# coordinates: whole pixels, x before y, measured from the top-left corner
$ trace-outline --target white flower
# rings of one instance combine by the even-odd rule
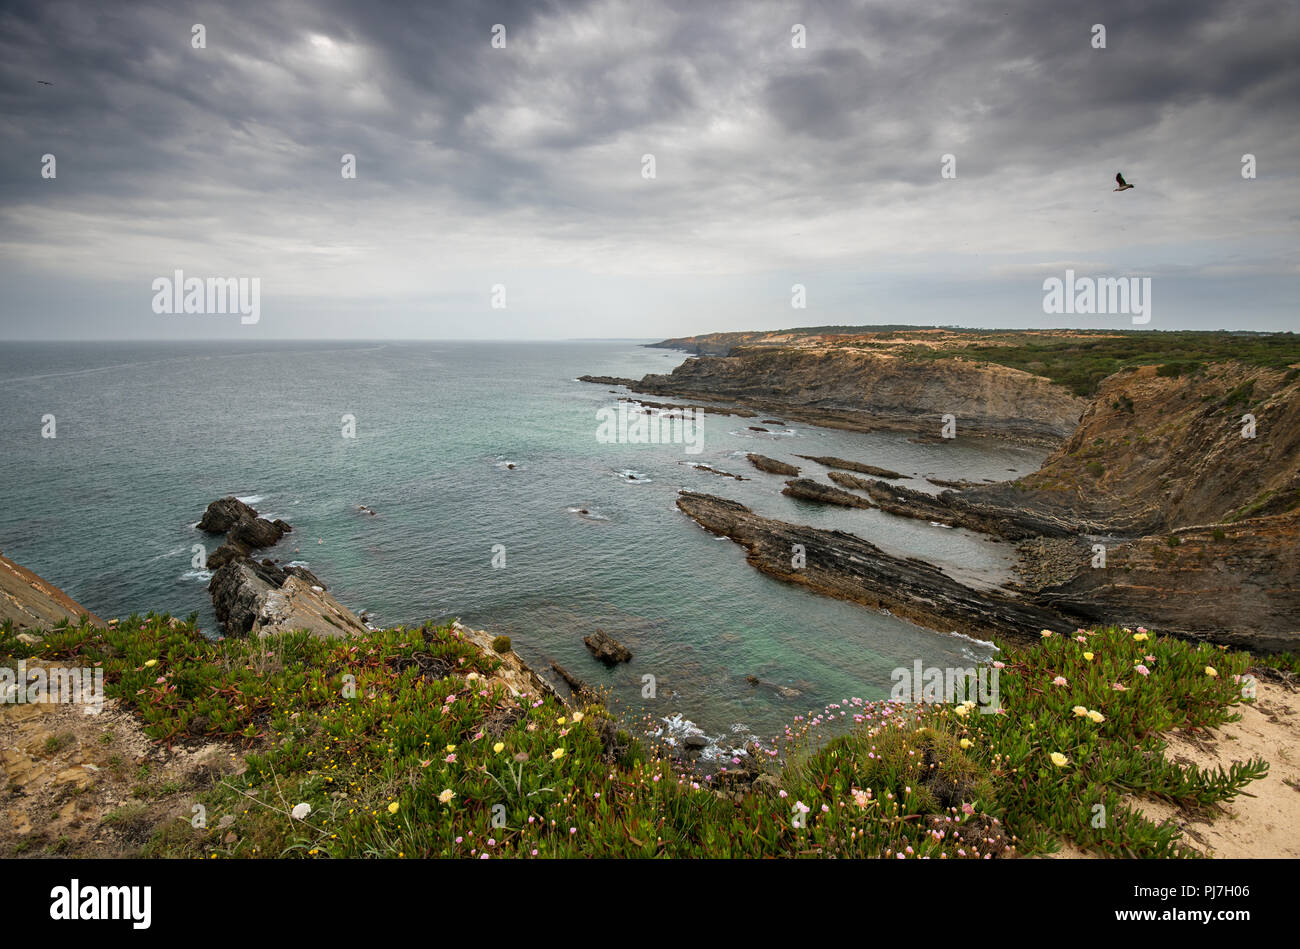
[[[309,803],[304,802],[298,804],[293,808],[291,813],[293,818],[299,820],[304,820],[311,812],[311,807]]]

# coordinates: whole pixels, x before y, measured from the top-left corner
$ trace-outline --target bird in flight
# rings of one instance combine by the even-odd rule
[[[1117,186],[1113,191],[1120,192],[1134,188],[1135,186],[1126,182],[1121,173],[1117,173],[1116,178]]]
[[[39,84],[50,86],[54,85],[53,84],[53,83],[46,81],[41,80],[37,80],[35,81]]]

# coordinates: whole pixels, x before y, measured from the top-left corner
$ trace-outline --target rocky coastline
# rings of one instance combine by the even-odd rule
[[[1054,447],[1071,434],[1087,402],[1044,379],[1018,369],[957,360],[910,362],[889,354],[851,349],[739,348],[717,355],[690,358],[668,375],[652,374],[639,379],[584,375],[579,381],[623,386],[634,392],[706,403],[702,407],[744,416],[774,416],[826,427],[860,431],[887,430],[940,438],[947,416],[954,416],[963,435],[998,438],[1028,445]]]
[[[723,336],[657,344],[698,352],[670,375],[620,381],[637,391],[704,399],[820,424],[913,431],[928,441],[939,425],[931,413],[946,404],[957,419],[957,438],[983,434],[1055,448],[1037,472],[1013,481],[978,484],[927,478],[943,490],[935,494],[891,482],[907,476],[862,462],[826,456],[796,455],[827,468],[830,485],[806,476],[787,481],[782,494],[820,503],[879,510],[1017,542],[1019,581],[975,607],[968,593],[952,589],[951,580],[918,561],[891,562],[862,539],[761,518],[724,500],[683,491],[678,506],[708,529],[745,545],[754,566],[782,579],[896,613],[940,631],[982,622],[986,628],[1024,636],[1028,616],[1053,616],[1061,623],[1146,623],[1183,637],[1269,654],[1300,648],[1300,372],[1223,361],[1184,374],[1153,365],[1124,369],[1102,380],[1089,400],[1026,372],[959,359],[911,361],[849,347],[824,347],[769,337],[758,346],[748,333]],[[760,472],[798,475],[798,468],[778,459],[749,456]],[[788,551],[795,542],[808,547],[808,568],[795,572]],[[894,415],[903,392],[913,407],[909,422]]]
[[[848,533],[792,524],[754,514],[748,507],[730,500],[693,492],[680,492],[676,506],[708,531],[731,539],[746,549],[748,562],[769,576],[904,618],[927,628],[960,633],[982,640],[998,637],[1020,642],[1032,641],[1044,627],[1073,628],[1074,621],[1065,613],[997,591],[976,590],[953,580],[934,566],[915,559],[891,556],[866,540]]]

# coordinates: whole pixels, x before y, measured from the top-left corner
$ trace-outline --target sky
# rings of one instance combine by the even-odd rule
[[[1129,313],[1045,313],[1045,279],[1150,278],[1150,329],[1300,330],[1300,4],[1287,0],[793,2],[664,0],[397,2],[0,2],[0,339],[657,338],[707,332],[835,324],[1136,328]],[[256,279],[257,311],[165,312],[155,280]],[[1135,187],[1114,192],[1118,170]]]

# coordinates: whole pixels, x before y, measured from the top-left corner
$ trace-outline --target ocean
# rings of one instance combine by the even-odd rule
[[[670,738],[707,735],[706,758],[717,758],[754,736],[770,739],[795,718],[851,697],[885,698],[896,667],[965,665],[993,654],[989,644],[933,631],[770,579],[748,565],[739,546],[707,533],[673,506],[680,487],[733,498],[768,516],[854,532],[891,553],[921,557],[968,584],[997,584],[1009,579],[1014,550],[978,535],[868,510],[839,510],[781,496],[784,478],[756,471],[743,456],[752,451],[801,465],[805,474],[825,481],[823,468],[793,455],[835,455],[933,478],[1001,480],[1036,470],[1044,452],[970,439],[928,446],[896,433],[853,433],[792,423],[751,431],[762,420],[708,414],[699,455],[678,444],[611,444],[597,439],[598,410],[618,403],[610,387],[576,382],[580,374],[631,376],[671,371],[686,355],[623,341],[502,343],[458,342],[6,343],[0,354],[0,549],[105,618],[152,610],[198,617],[205,634],[218,634],[206,588],[208,573],[191,566],[195,543],[213,551],[219,541],[193,527],[210,501],[232,493],[295,531],[260,556],[307,564],[343,603],[384,626],[450,618],[510,636],[518,654],[540,671],[556,660],[590,684],[610,688],[619,713],[656,722]],[[608,671],[588,654],[581,639],[599,627],[630,647],[633,661]],[[698,462],[745,476],[741,482],[689,466]],[[750,676],[799,694],[750,685]],[[345,416],[354,418],[355,438],[344,438]],[[918,478],[906,485],[937,491]]]

